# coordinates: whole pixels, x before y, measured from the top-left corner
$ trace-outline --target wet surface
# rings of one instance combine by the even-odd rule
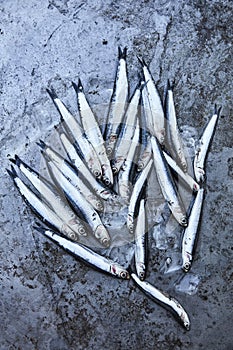
[[[232,193],[232,108],[231,98],[232,73],[232,2],[228,1],[147,1],[141,2],[119,1],[115,3],[108,1],[54,1],[26,2],[2,1],[0,5],[1,22],[0,39],[1,50],[0,109],[0,152],[1,156],[0,209],[0,252],[1,266],[0,271],[1,287],[0,310],[2,317],[0,328],[0,349],[47,349],[51,350],[80,349],[149,349],[168,350],[201,349],[228,350],[232,349],[232,281],[233,277],[232,258],[233,251],[231,203]],[[168,209],[160,199],[155,187],[156,201],[150,196],[147,203],[150,216],[148,281],[178,299],[188,312],[192,327],[188,333],[176,321],[171,313],[147,298],[131,281],[122,281],[96,271],[75,259],[37,233],[33,228],[35,217],[24,203],[5,170],[9,165],[8,159],[16,153],[37,170],[41,168],[41,156],[35,141],[53,138],[53,126],[59,122],[59,116],[46,92],[46,87],[52,86],[74,114],[77,114],[76,99],[70,82],[81,78],[89,100],[101,112],[110,98],[115,72],[118,45],[128,47],[128,67],[131,92],[135,87],[140,66],[136,56],[143,56],[150,68],[162,96],[167,79],[175,80],[174,94],[177,111],[178,121],[189,156],[193,155],[194,145],[214,110],[214,103],[223,106],[222,113],[206,164],[207,180],[206,193],[195,256],[190,273],[185,275],[180,269],[180,255],[179,240],[181,233],[168,214]],[[127,265],[133,255],[132,244],[125,238],[123,249],[119,233],[124,234],[124,221],[118,212],[114,212],[111,221],[106,214],[106,225],[112,225],[113,248],[105,253]],[[99,120],[105,119],[98,113]]]

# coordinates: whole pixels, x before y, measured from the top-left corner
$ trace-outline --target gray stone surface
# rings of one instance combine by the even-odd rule
[[[15,349],[31,350],[102,349],[112,350],[141,349],[176,350],[195,349],[231,350],[233,342],[232,323],[232,281],[233,277],[232,256],[233,247],[232,232],[232,102],[232,1],[90,1],[58,0],[26,1],[0,0],[0,45],[1,49],[0,108],[0,152],[1,156],[0,185],[0,262],[0,314],[0,350]],[[195,259],[189,277],[185,277],[181,271],[165,274],[161,266],[167,255],[166,250],[159,250],[151,237],[150,263],[148,274],[148,280],[177,298],[188,311],[191,321],[191,330],[186,333],[169,312],[149,299],[136,288],[132,281],[121,281],[93,270],[64,252],[37,234],[32,228],[35,218],[23,202],[4,169],[9,166],[8,158],[16,153],[38,169],[41,160],[35,141],[46,138],[59,119],[57,112],[46,94],[45,87],[52,85],[72,111],[76,112],[76,101],[70,82],[81,76],[91,104],[108,103],[114,78],[118,45],[128,46],[128,65],[131,90],[135,84],[140,69],[136,55],[143,56],[149,65],[162,95],[167,78],[175,79],[175,92],[177,112],[181,129],[192,128],[198,136],[211,115],[215,103],[223,106],[222,114],[207,162],[207,190]]]

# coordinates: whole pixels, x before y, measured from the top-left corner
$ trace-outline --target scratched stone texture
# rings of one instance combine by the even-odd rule
[[[1,157],[0,180],[0,350],[37,350],[123,350],[134,349],[180,350],[193,349],[231,350],[233,342],[232,323],[233,278],[232,199],[233,192],[232,113],[232,17],[233,1],[177,1],[128,1],[22,0],[0,0],[0,151]],[[191,320],[191,329],[188,333],[180,326],[169,312],[149,299],[130,281],[122,281],[100,273],[73,258],[33,230],[34,216],[24,203],[5,170],[9,165],[8,159],[16,153],[38,170],[41,156],[35,142],[46,137],[59,121],[59,117],[46,92],[46,87],[53,86],[72,111],[76,113],[76,102],[71,83],[81,76],[91,104],[103,104],[109,101],[116,67],[117,49],[119,45],[128,47],[128,67],[131,89],[135,86],[140,68],[136,55],[143,57],[148,62],[161,94],[168,78],[176,81],[174,91],[179,124],[184,131],[188,124],[199,136],[212,113],[215,103],[223,106],[222,113],[208,158],[206,195],[196,254],[190,274],[189,288],[198,279],[197,287],[191,295],[185,285],[184,275],[180,270],[166,275],[161,269],[157,248],[152,241],[148,280],[152,283],[176,297],[187,310]]]

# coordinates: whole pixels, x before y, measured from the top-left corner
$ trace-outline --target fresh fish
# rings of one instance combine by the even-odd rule
[[[188,316],[186,312],[179,302],[176,299],[161,291],[149,283],[145,281],[141,281],[137,276],[136,274],[132,273],[131,276],[135,283],[139,286],[141,290],[153,300],[158,303],[162,303],[164,305],[169,307],[175,314],[178,318],[179,320],[186,330],[190,330],[190,321]]]
[[[12,170],[7,170],[9,174],[12,178],[15,184],[23,198],[27,204],[31,209],[45,224],[49,226],[53,229],[57,230],[69,238],[74,241],[78,241],[80,236],[76,233],[66,224],[63,221],[47,204],[43,202],[36,196],[34,192],[29,189],[18,176],[14,168],[12,166]]]
[[[87,163],[90,170],[94,175],[95,177],[100,178],[102,175],[102,171],[101,166],[96,153],[93,147],[90,143],[85,136],[82,128],[78,122],[74,117],[68,110],[64,104],[57,96],[54,90],[46,89],[52,99],[60,114],[61,118],[69,132],[74,138],[81,158]]]
[[[122,166],[127,157],[130,147],[132,142],[133,136],[135,132],[137,116],[139,107],[139,103],[141,95],[141,90],[143,89],[143,85],[140,82],[135,89],[134,93],[129,102],[124,119],[124,123],[121,130],[120,134],[115,146],[114,155],[112,162],[112,169],[114,174],[117,174]]]
[[[148,67],[143,59],[139,59],[140,63],[141,63],[144,76],[144,79],[146,83],[145,89],[143,89],[142,94],[143,104],[145,111],[147,122],[148,127],[150,132],[153,136],[156,136],[160,144],[164,144],[165,138],[165,121],[163,108],[161,99],[150,72]]]
[[[83,127],[85,134],[87,138],[94,148],[102,168],[103,174],[103,181],[107,186],[111,186],[113,183],[113,176],[111,168],[109,159],[108,159],[104,143],[104,140],[101,131],[94,115],[87,101],[86,97],[84,93],[82,84],[79,78],[78,84],[72,83],[77,95],[78,106]]]
[[[26,164],[16,155],[14,160],[12,160],[18,167],[22,173],[31,183],[40,194],[45,202],[46,202],[65,224],[71,228],[76,234],[86,236],[87,234],[84,226],[81,222],[77,215],[73,212],[68,204],[64,202],[64,200],[54,187],[45,179],[30,167]]]
[[[200,187],[196,181],[186,172],[183,172],[183,171],[175,161],[165,152],[163,152],[163,154],[166,160],[169,165],[180,177],[191,189],[192,191],[196,192],[198,191]]]
[[[182,243],[182,267],[185,272],[188,272],[191,266],[193,258],[193,250],[197,236],[197,232],[200,219],[201,211],[203,203],[204,197],[204,189],[200,188],[196,196],[189,218],[189,223],[187,227],[184,232]]]
[[[146,241],[147,237],[146,230],[146,222],[145,205],[145,201],[143,198],[140,202],[139,211],[134,233],[135,237],[135,264],[137,275],[140,279],[141,281],[145,279],[146,267]]]
[[[99,211],[103,211],[104,209],[103,204],[86,185],[82,180],[80,176],[78,176],[71,164],[51,148],[45,144],[41,139],[38,144],[42,149],[42,153],[46,156],[58,167],[60,172],[67,178],[68,178],[74,187],[74,191],[77,191],[81,193],[85,198],[93,207],[94,208]]]
[[[133,233],[134,227],[134,222],[137,204],[144,185],[148,177],[153,161],[151,159],[148,164],[138,176],[138,177],[134,185],[128,209],[127,222],[127,226],[130,233]]]
[[[180,164],[184,172],[187,172],[187,162],[185,157],[184,148],[181,139],[177,123],[173,94],[173,90],[170,84],[169,80],[168,79],[167,89],[165,99],[165,111],[166,133],[166,143],[169,150],[169,151],[174,159]]]
[[[187,226],[187,218],[180,198],[178,193],[170,171],[169,167],[161,149],[157,140],[154,136],[151,139],[154,160],[154,164],[157,176],[158,181],[163,195],[168,204],[169,207],[173,215],[180,225]]]
[[[72,184],[60,171],[54,163],[50,160],[46,158],[49,171],[54,181],[56,182],[57,186],[61,188],[64,192],[67,198],[70,202],[74,208],[82,217],[87,223],[90,227],[95,238],[105,247],[109,247],[110,243],[110,237],[99,216],[96,210],[92,207],[90,203],[88,203],[82,194],[78,191],[75,188]]]
[[[59,136],[62,144],[72,164],[78,172],[80,172],[85,179],[96,194],[98,196],[102,199],[107,200],[112,200],[117,201],[117,195],[112,191],[108,188],[106,188],[103,184],[96,180],[96,179],[87,167],[80,157],[75,147],[68,138],[65,133],[59,131]],[[59,165],[60,164],[61,169],[63,166],[63,159],[58,160],[55,153],[55,163]],[[64,176],[65,174],[65,168],[64,170]],[[53,160],[54,157],[50,159]],[[51,155],[51,150],[50,153]]]
[[[121,266],[110,259],[102,256],[95,252],[89,248],[79,243],[74,243],[60,236],[54,232],[40,227],[35,227],[36,230],[43,233],[47,237],[73,255],[78,258],[84,261],[94,267],[98,269],[108,273],[114,276],[124,279],[129,279],[130,276],[127,270]]]
[[[143,105],[143,99],[141,99],[140,104],[140,111],[139,115],[140,125],[140,144],[141,148],[140,149],[140,153],[138,157],[137,166],[137,171],[139,172],[143,170],[144,168],[148,163],[152,156],[151,142],[150,139],[151,136],[148,130],[147,121],[146,123],[145,109]],[[146,85],[145,81],[143,85]]]
[[[217,111],[217,107],[215,104],[215,109],[214,113],[205,129],[201,138],[199,141],[199,145],[196,151],[195,157],[194,160],[194,171],[195,177],[198,183],[203,182],[204,182],[205,178],[205,172],[204,167],[206,155],[215,131],[217,122],[219,118],[221,109],[221,106]]]
[[[118,49],[118,57],[119,61],[115,79],[113,92],[112,94],[108,112],[107,116],[106,127],[104,133],[104,138],[106,142],[106,148],[107,154],[110,158],[114,149],[116,141],[119,135],[121,125],[125,112],[128,99],[128,95],[129,89],[127,75],[126,62],[126,58],[127,48],[125,47],[122,52],[120,46]]]
[[[121,197],[127,202],[129,201],[130,194],[132,190],[132,182],[130,178],[131,176],[131,171],[135,156],[135,154],[138,144],[139,140],[139,136],[140,130],[138,121],[137,119],[137,123],[135,131],[130,148],[125,161],[118,175],[118,192]]]

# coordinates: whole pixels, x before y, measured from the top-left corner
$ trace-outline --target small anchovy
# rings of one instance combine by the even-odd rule
[[[76,257],[80,259],[93,267],[108,273],[114,276],[124,279],[129,279],[130,276],[127,270],[121,266],[110,259],[102,256],[95,252],[89,248],[79,243],[74,243],[60,236],[54,232],[40,227],[35,227],[36,230],[42,233],[49,238],[54,242],[55,242],[64,249]]]
[[[163,108],[161,99],[150,72],[148,67],[143,59],[139,59],[142,66],[144,77],[146,84],[145,89],[143,89],[142,94],[143,103],[146,115],[147,123],[150,133],[154,136],[156,136],[160,144],[164,144],[165,138],[165,121]]]
[[[135,235],[135,263],[137,274],[141,281],[145,279],[146,269],[146,241],[147,237],[146,230],[146,222],[145,205],[145,201],[143,198],[140,202],[138,218],[137,217],[137,222],[135,226],[134,237]]]
[[[74,241],[78,241],[80,236],[76,233],[66,224],[63,221],[47,204],[43,202],[36,196],[34,192],[29,189],[18,176],[14,168],[12,166],[12,170],[7,170],[9,174],[12,178],[16,187],[17,187],[24,200],[31,209],[45,224],[49,226],[53,229],[57,230],[66,236]]]
[[[149,283],[145,281],[141,281],[137,276],[136,274],[132,273],[131,276],[136,283],[145,294],[157,303],[162,304],[169,307],[175,314],[178,318],[179,320],[186,330],[190,330],[190,321],[188,315],[184,309],[181,305],[176,299],[161,291]]]
[[[186,172],[185,174],[183,171],[173,159],[165,152],[163,152],[163,154],[166,160],[169,165],[180,177],[191,189],[192,191],[196,192],[198,191],[200,187],[199,184]]]
[[[109,159],[108,159],[106,151],[102,134],[93,112],[90,106],[87,101],[86,97],[84,93],[82,84],[79,78],[78,84],[72,83],[77,95],[78,106],[81,119],[85,134],[87,138],[94,148],[102,168],[103,174],[103,181],[107,186],[111,186],[113,183],[113,176],[111,168]]]
[[[60,171],[54,163],[46,158],[49,171],[53,179],[57,186],[61,188],[64,192],[67,198],[74,208],[83,218],[91,228],[94,236],[104,247],[109,247],[110,243],[110,237],[99,216],[97,212],[85,198],[72,184]]]
[[[136,149],[138,145],[139,140],[139,136],[140,130],[138,121],[137,119],[137,123],[135,131],[129,151],[125,161],[119,173],[118,178],[118,192],[121,197],[128,203],[130,195],[132,188],[132,181],[130,181],[132,166],[134,161]]]
[[[54,186],[21,160],[16,154],[14,159],[11,160],[17,165],[21,172],[31,183],[40,194],[43,198],[43,199],[61,219],[68,226],[78,235],[86,236],[87,234],[83,224],[81,224],[80,220],[71,209],[69,205],[65,203],[63,198],[61,196],[57,191]]]
[[[136,87],[134,92],[129,102],[124,119],[124,122],[118,139],[115,146],[114,155],[112,162],[112,169],[114,174],[117,174],[122,166],[127,157],[128,152],[130,148],[135,130],[138,111],[139,109],[139,103],[141,95],[141,91],[144,85],[140,83]]]
[[[148,163],[152,156],[151,142],[150,139],[151,136],[148,130],[145,113],[145,109],[143,105],[143,99],[141,99],[140,104],[140,111],[139,115],[140,125],[140,143],[141,147],[140,152],[137,163],[137,171],[140,172]],[[146,83],[143,84],[146,85]]]
[[[134,185],[128,209],[127,222],[127,226],[130,233],[133,233],[134,227],[134,222],[136,209],[141,192],[146,181],[152,165],[153,161],[151,159],[148,164],[138,176],[138,177]]]
[[[72,164],[78,172],[80,172],[85,179],[93,189],[97,196],[98,196],[102,199],[106,200],[111,199],[115,200],[117,199],[117,195],[110,190],[111,189],[105,187],[103,184],[96,180],[96,179],[82,160],[79,155],[75,147],[71,142],[65,133],[61,132],[59,132],[59,136],[62,144]]]
[[[198,183],[203,182],[204,182],[205,178],[205,172],[204,167],[206,155],[215,131],[217,122],[219,118],[221,109],[221,106],[217,111],[217,107],[215,104],[215,111],[204,131],[202,136],[199,141],[199,145],[196,151],[195,157],[194,160],[194,169],[195,177]]]
[[[118,137],[123,117],[125,113],[127,101],[128,101],[128,95],[129,89],[127,75],[126,62],[126,58],[127,48],[125,47],[122,52],[120,46],[118,49],[118,57],[119,61],[115,79],[113,91],[111,98],[108,112],[107,116],[106,127],[104,133],[104,138],[106,142],[106,150],[109,157],[111,156],[115,146],[116,141]]]
[[[163,195],[168,204],[171,211],[174,217],[179,223],[179,224],[183,226],[187,226],[187,219],[181,200],[179,196],[174,182],[168,165],[162,151],[156,138],[152,136],[151,140],[154,160],[154,163],[158,181]]]
[[[40,141],[41,142],[37,144],[42,148],[42,153],[44,156],[49,158],[59,169],[59,170],[65,177],[69,179],[69,180],[75,188],[74,191],[79,191],[85,198],[95,209],[99,211],[103,211],[104,209],[103,204],[100,199],[97,198],[91,191],[77,174],[71,164],[51,148],[44,143],[44,142],[40,140]]]
[[[167,88],[165,99],[165,111],[166,133],[166,143],[169,150],[173,158],[177,160],[177,161],[181,166],[185,173],[186,171],[187,173],[187,162],[185,157],[184,148],[181,139],[177,123],[173,94],[173,90],[170,84],[169,80],[168,79]]]
[[[86,137],[82,128],[78,122],[74,117],[68,110],[64,103],[58,98],[54,90],[47,89],[47,91],[58,110],[61,116],[61,120],[63,121],[66,128],[69,132],[74,138],[79,151],[81,158],[84,159],[92,173],[93,173],[95,177],[100,178],[102,175],[102,171],[101,166],[96,153],[93,147]]]
[[[201,212],[204,198],[204,190],[202,187],[198,192],[195,199],[191,212],[189,219],[189,223],[187,227],[184,232],[182,243],[182,267],[185,272],[188,272],[191,266],[193,258],[193,251],[195,243],[197,236],[197,232],[200,219]]]

